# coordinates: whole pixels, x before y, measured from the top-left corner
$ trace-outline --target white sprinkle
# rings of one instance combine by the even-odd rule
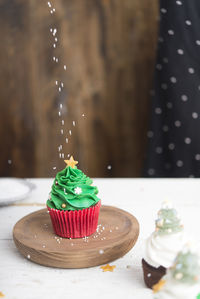
[[[162,149],[161,147],[156,147],[156,153],[161,154],[163,150]]]
[[[162,109],[158,107],[156,108],[155,109],[155,113],[157,114],[161,114],[162,113]]]
[[[41,247],[45,248],[47,246],[44,245]]]
[[[59,158],[62,158],[62,154],[60,152],[59,154]]]
[[[191,74],[193,74],[195,72],[194,69],[195,68],[188,68],[188,72]]]
[[[179,160],[178,160],[176,164],[178,167],[182,167],[183,165],[183,161]]]
[[[54,42],[53,47],[56,48],[56,44]]]
[[[57,29],[55,27],[53,31],[53,36],[55,36],[57,32]]]
[[[30,259],[30,255],[28,253],[27,258]]]
[[[61,87],[60,86],[58,90],[59,90],[60,93],[61,91]]]
[[[175,146],[173,143],[170,143],[168,146],[168,147],[170,150],[174,150]]]
[[[58,115],[61,116],[61,112],[59,110]]]
[[[62,145],[60,145],[60,149],[62,150]]]
[[[56,11],[54,7],[53,10],[54,13]]]
[[[110,165],[108,165],[107,168],[109,170],[111,170],[112,166]]]
[[[169,130],[169,127],[166,125],[163,126],[163,131],[166,132]]]
[[[54,62],[56,59],[54,56],[53,58]]]
[[[183,55],[184,53],[185,52],[181,49],[178,49],[177,52],[179,55]]]
[[[68,138],[65,139],[66,143],[68,143]]]
[[[86,114],[82,114],[82,117],[86,116],[84,115]]]
[[[163,60],[164,63],[168,63],[168,58],[164,57]]]
[[[62,102],[60,105],[60,109],[64,108],[63,107]]]
[[[61,83],[61,87],[63,88],[64,87],[64,83],[62,81]]]
[[[64,132],[63,128],[62,130],[61,128],[61,134],[65,133]]]
[[[163,8],[159,9],[161,10],[161,12],[165,14],[166,12],[167,14],[167,9]]]
[[[73,123],[73,126],[75,126],[75,121],[71,122]]]
[[[160,43],[164,42],[164,39],[161,37],[159,37],[158,40]]]
[[[75,244],[71,243],[71,247],[72,246]]]
[[[51,10],[50,13],[53,14],[53,10]]]
[[[157,64],[156,67],[159,71],[160,70],[162,69],[162,65],[161,64]]]
[[[167,102],[166,106],[167,106],[168,109],[171,109],[173,106],[171,102]]]
[[[150,138],[152,138],[154,134],[152,131],[148,131],[147,133],[147,137]]]
[[[189,98],[185,95],[182,95],[181,97],[182,101],[186,102],[188,99]]]
[[[170,35],[174,35],[174,31],[172,30],[168,30],[168,34]]]
[[[71,129],[70,131],[69,129],[69,134],[72,135]]]
[[[111,232],[112,232],[111,228],[110,231]]]
[[[178,80],[174,77],[171,77],[170,80],[172,83],[176,83],[177,81]]]
[[[64,120],[61,121],[62,125],[64,125]]]
[[[200,40],[196,40],[196,44],[199,45],[200,45]]]
[[[186,137],[184,141],[185,141],[186,144],[190,144],[191,142],[191,138],[187,137]]]
[[[55,84],[58,85],[58,81],[55,81]]]
[[[148,170],[148,174],[150,175],[154,175],[155,174],[155,170],[151,168],[149,169]]]
[[[180,127],[181,125],[181,123],[178,119],[176,122],[175,120],[175,125],[176,127]]]
[[[64,70],[66,70],[66,65],[64,65]]]
[[[176,2],[177,5],[182,5],[182,2],[178,0]]]
[[[8,162],[8,164],[12,164],[12,160],[9,159]]]
[[[116,225],[116,230],[118,230],[119,229]]]
[[[50,28],[50,32],[54,31],[52,30],[54,29]]]
[[[57,57],[55,61],[56,61],[57,64],[58,62],[58,58]]]
[[[147,277],[151,277],[151,273],[149,273],[148,272]]]
[[[200,161],[200,154],[196,154],[195,157],[196,160],[199,161]]]
[[[192,116],[195,120],[196,119],[198,118],[198,113],[194,112],[193,111]]]
[[[56,36],[55,38],[55,42],[59,41],[58,40]]]
[[[161,86],[162,89],[165,90],[167,89],[167,84],[166,83],[162,83]]]
[[[70,157],[70,154],[66,155],[69,157]]]
[[[192,24],[190,20],[186,20],[185,23],[190,26]]]
[[[53,167],[54,171],[56,168],[57,167]]]
[[[64,153],[62,153],[62,157],[64,160]]]
[[[99,254],[103,254],[104,252],[104,250],[100,249],[99,252]]]

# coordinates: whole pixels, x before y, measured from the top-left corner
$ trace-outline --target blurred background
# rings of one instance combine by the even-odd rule
[[[147,133],[151,111],[151,95],[156,52],[159,15],[158,10],[158,1],[142,0],[78,0],[74,1],[68,0],[51,1],[52,6],[56,10],[52,12],[46,1],[24,0],[0,0],[0,20],[1,36],[0,59],[0,117],[1,121],[0,132],[1,143],[0,170],[0,176],[35,177],[44,177],[55,176],[56,171],[65,167],[61,153],[73,155],[75,159],[79,161],[79,167],[91,177],[138,177],[142,175],[147,147]],[[56,81],[63,82],[64,86],[59,93]],[[50,30],[56,28],[56,48],[54,49],[55,37]],[[61,117],[58,113],[60,105],[62,105]],[[56,63],[53,57],[59,58]]]

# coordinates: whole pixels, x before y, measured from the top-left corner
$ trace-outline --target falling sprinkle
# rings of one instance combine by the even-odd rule
[[[66,65],[64,65],[64,70],[66,70]]]
[[[54,31],[52,30],[54,29],[50,28],[50,32]]]
[[[12,160],[8,160],[8,164],[12,164]]]
[[[61,128],[61,134],[65,133],[64,132],[63,128],[62,130]]]
[[[104,252],[104,250],[100,249],[99,252],[99,254],[103,254]]]
[[[56,44],[54,42],[53,47],[56,48]]]
[[[53,58],[54,62],[56,59],[54,56]]]
[[[64,83],[62,81],[61,83],[61,87],[63,88],[64,87]]]
[[[75,121],[71,122],[73,123],[73,126],[75,126]]]
[[[59,41],[58,40],[56,36],[55,38],[55,42]]]
[[[51,10],[50,13],[53,14],[53,10]]]
[[[86,116],[84,115],[86,114],[82,114],[82,117]]]
[[[110,165],[108,165],[107,168],[109,170],[113,167]]]
[[[61,87],[59,87],[59,92],[61,92]]]
[[[66,138],[66,143],[68,143],[68,138]]]
[[[60,109],[64,108],[63,107],[62,103],[61,105],[60,103]]]
[[[58,81],[55,81],[55,84],[58,85]]]
[[[56,61],[57,64],[58,62],[58,58],[57,57],[55,61]]]
[[[27,258],[30,259],[30,255],[28,253]]]
[[[57,32],[57,29],[55,27],[53,31],[53,36],[55,36]]]
[[[61,121],[62,125],[64,125],[64,120]]]
[[[62,157],[64,160],[64,153],[62,153]]]
[[[53,167],[54,170],[56,170],[56,167]]]
[[[58,115],[61,116],[61,112],[59,110]]]
[[[47,246],[44,245],[41,247],[45,248]]]
[[[69,134],[72,135],[71,129],[70,131],[69,129]]]

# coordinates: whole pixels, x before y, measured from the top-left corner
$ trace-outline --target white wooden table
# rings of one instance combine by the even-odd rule
[[[135,247],[126,255],[122,258],[110,264],[116,265],[114,272],[104,272],[98,267],[87,269],[74,270],[70,269],[57,269],[45,267],[35,264],[21,256],[18,252],[12,239],[12,229],[15,223],[22,217],[36,210],[43,208],[42,204],[45,204],[52,183],[52,179],[30,179],[37,186],[31,196],[16,206],[0,207],[0,290],[5,295],[5,299],[17,299],[64,298],[68,299],[79,298],[84,299],[97,298],[106,298],[145,299],[152,298],[151,291],[144,286],[142,274],[141,262],[144,240],[154,229],[154,221],[158,210],[163,200],[168,199],[172,201],[182,217],[185,228],[188,233],[199,239],[200,190],[200,179],[95,179],[94,182],[99,188],[99,194],[103,204],[112,205],[126,210],[136,216],[140,224],[140,234],[139,239]]]

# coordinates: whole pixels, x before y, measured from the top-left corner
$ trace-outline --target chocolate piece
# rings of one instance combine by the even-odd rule
[[[150,265],[143,259],[142,258],[142,263],[144,278],[145,283],[148,288],[152,288],[154,284],[155,285],[166,273],[166,268],[162,266],[156,268]]]

